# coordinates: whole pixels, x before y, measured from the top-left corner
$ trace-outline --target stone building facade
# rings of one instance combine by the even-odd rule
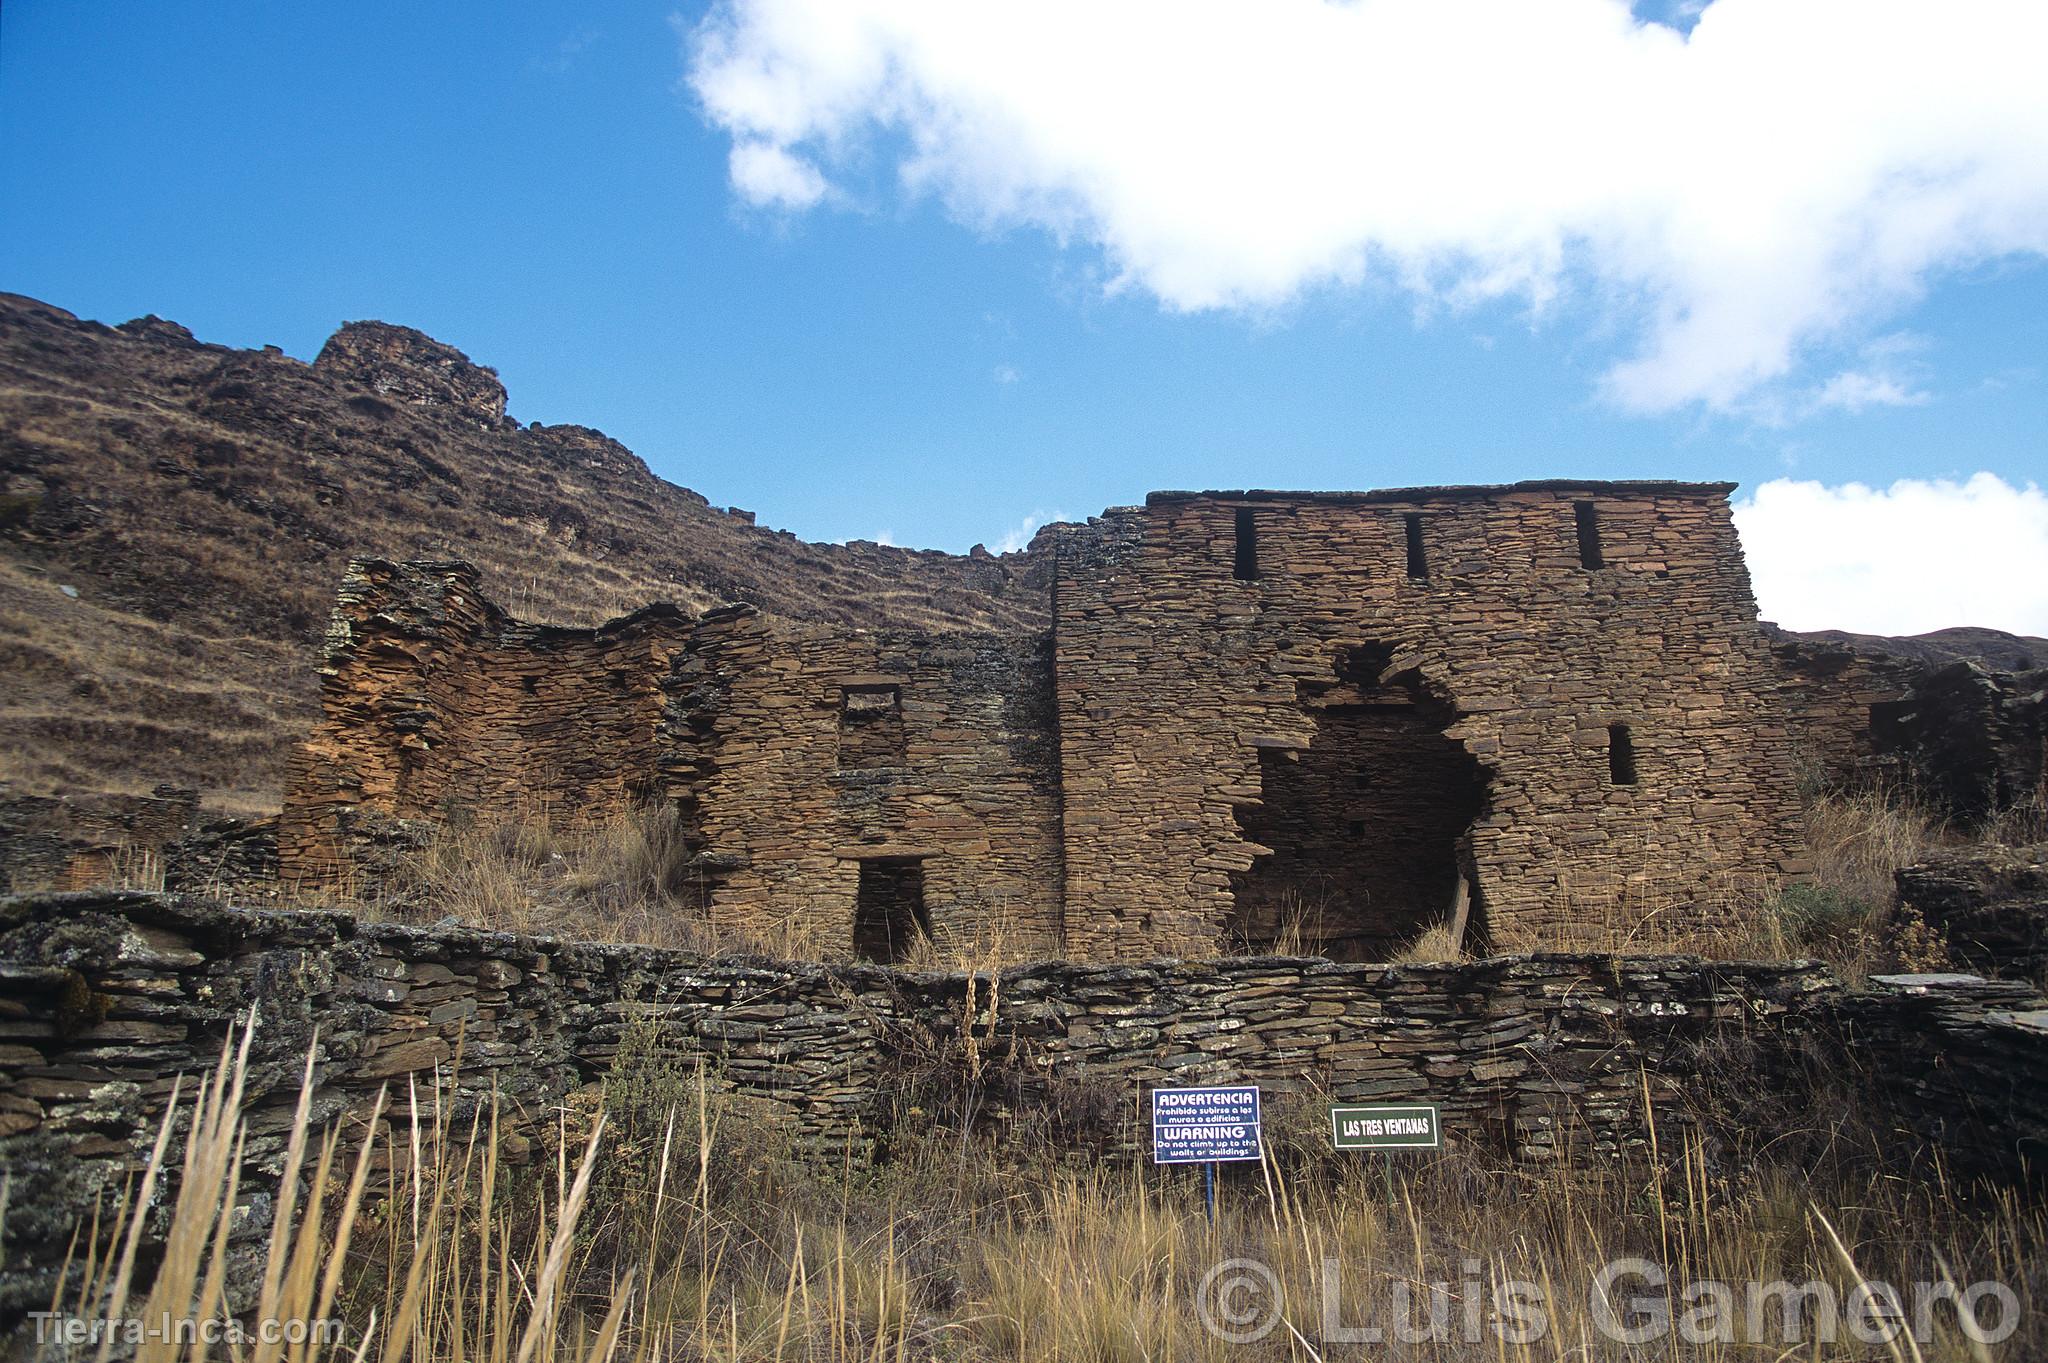
[[[601,818],[647,800],[672,804],[693,850],[693,882],[678,908],[737,923],[803,925],[877,959],[896,959],[918,935],[949,942],[991,931],[1037,950],[1101,959],[1293,949],[1378,960],[1436,926],[1493,949],[1672,944],[1724,923],[1748,899],[1801,872],[1795,748],[1727,506],[1728,484],[1552,483],[1360,493],[1171,493],[1039,534],[1030,554],[1048,561],[1048,630],[919,634],[790,626],[738,605],[693,618],[658,605],[595,630],[541,629],[513,622],[484,598],[465,564],[354,564],[335,614],[325,672],[325,719],[298,756],[278,842],[285,877],[315,883],[340,881],[390,822],[539,809],[556,818]]]

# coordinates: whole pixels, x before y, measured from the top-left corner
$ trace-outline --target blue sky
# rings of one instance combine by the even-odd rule
[[[2048,142],[2048,117],[1993,69],[1945,84],[1943,37],[1982,51],[1984,33],[1949,33],[1938,7],[1869,37],[1861,65],[1925,61],[1931,98],[1984,109],[1896,111],[1952,142],[1895,149],[1866,110],[1866,143],[1834,148],[1831,115],[1869,92],[1824,84],[1772,104],[1767,148],[1809,118],[1832,165],[1868,162],[1876,184],[1966,163],[1940,197],[1821,184],[1793,158],[1758,166],[1733,113],[1705,118],[1616,102],[1684,80],[1750,82],[1811,35],[1766,27],[1755,0],[1643,16],[1682,22],[1642,31],[1613,0],[1557,0],[1539,30],[1466,51],[1458,27],[1384,30],[1313,5],[1200,6],[1164,29],[1158,8],[1016,11],[1037,33],[965,31],[939,7],[761,0],[715,10],[633,5],[102,6],[9,0],[0,23],[0,285],[110,323],[155,311],[214,341],[311,355],[340,321],[370,317],[414,325],[501,371],[518,419],[593,424],[634,448],[662,475],[812,539],[875,538],[958,550],[1170,487],[1372,487],[1565,476],[1816,480],[1827,487],[1915,480],[1963,541],[2016,534],[2022,569],[2048,553],[2048,513],[2024,488],[2048,479],[2048,190],[2025,169]],[[1908,614],[1875,565],[1831,598],[1793,596],[1819,573],[1795,555],[1763,604],[1792,623],[1903,627],[1962,622],[1946,587]],[[1844,555],[1871,537],[1858,500],[1832,493],[1756,533],[1795,541],[1837,512],[1813,553]],[[2048,632],[2048,587],[1977,606],[1975,621]],[[1736,229],[1685,227],[1708,189]],[[1551,142],[1489,160],[1524,120]],[[1393,53],[1393,68],[1348,71],[1352,49]],[[1847,223],[1835,237],[1789,230],[1814,218]],[[1596,148],[1552,165],[1547,146]]]

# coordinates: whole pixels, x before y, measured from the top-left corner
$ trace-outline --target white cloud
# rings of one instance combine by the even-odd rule
[[[992,378],[999,385],[1007,386],[1016,384],[1021,381],[1022,377],[1021,371],[1011,364],[1004,363],[996,365],[992,371]]]
[[[1772,384],[1794,380],[1802,358],[1910,302],[1939,271],[2005,255],[2048,252],[2048,6],[2017,0],[1715,0],[1689,29],[1636,20],[1625,0],[1021,0],[724,0],[690,36],[690,81],[708,117],[735,137],[734,188],[751,202],[804,208],[844,181],[879,163],[972,225],[1031,225],[1100,248],[1113,289],[1145,289],[1170,309],[1272,309],[1316,288],[1391,281],[1428,306],[1518,299],[1538,313],[1564,295],[1592,300],[1638,333],[1635,352],[1605,373],[1603,393],[1626,409],[1735,408]]]
[[[1734,511],[1762,614],[1789,628],[1900,635],[1968,625],[2048,636],[2048,495],[2031,482],[2018,489],[1989,472],[1979,472],[1965,482],[1901,480],[1882,490],[1855,483],[1831,488],[1814,481],[1772,480],[1736,503]]]
[[[993,546],[994,553],[1003,554],[1019,551],[1027,547],[1036,531],[1045,525],[1064,520],[1065,514],[1057,511],[1049,512],[1040,510],[1027,515],[1013,528],[998,538]]]
[[[1927,395],[1911,388],[1896,376],[1879,372],[1848,370],[1834,375],[1813,394],[1811,406],[1816,410],[1839,409],[1853,414],[1874,406],[1902,406],[1917,405],[1927,401]]]
[[[733,146],[729,162],[730,176],[735,189],[755,206],[798,210],[814,206],[824,198],[828,187],[822,175],[813,167],[784,148],[764,141],[740,141]]]

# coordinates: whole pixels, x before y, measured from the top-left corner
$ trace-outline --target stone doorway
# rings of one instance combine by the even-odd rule
[[[1486,804],[1486,774],[1479,763],[1443,731],[1455,718],[1450,706],[1429,694],[1414,671],[1387,679],[1379,675],[1392,650],[1369,646],[1344,650],[1334,685],[1303,690],[1316,729],[1307,747],[1261,749],[1262,804],[1240,811],[1239,821],[1248,840],[1272,850],[1233,880],[1236,898],[1231,947],[1237,950],[1302,952],[1346,960],[1387,960],[1437,926],[1454,927],[1467,950],[1484,939],[1483,905],[1478,902],[1469,831]]]
[[[907,960],[917,943],[930,937],[930,925],[924,898],[923,860],[915,857],[876,857],[860,859],[853,924],[853,948],[858,959],[887,964]]]

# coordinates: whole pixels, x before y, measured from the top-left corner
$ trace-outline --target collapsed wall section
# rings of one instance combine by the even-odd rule
[[[1376,660],[1367,688],[1403,679],[1450,712],[1439,732],[1482,770],[1483,802],[1461,839],[1471,864],[1466,903],[1501,948],[1679,941],[1726,924],[1743,899],[1803,870],[1791,734],[1780,713],[1723,484],[1538,484],[1357,494],[1167,493],[1059,533],[1055,628],[1065,806],[1068,948],[1078,957],[1213,953],[1261,864],[1301,858],[1306,842],[1271,848],[1249,834],[1277,826],[1268,775],[1279,764],[1314,765],[1330,707],[1373,703],[1343,671],[1358,656]],[[1456,883],[1435,919],[1448,924],[1458,910]],[[1313,837],[1338,843],[1349,831],[1322,827]]]
[[[662,695],[657,682],[670,656],[686,644],[692,622],[674,607],[656,605],[594,629],[555,628],[517,623],[481,594],[476,568],[464,563],[405,563],[361,559],[351,564],[331,620],[322,676],[323,719],[292,759],[278,838],[280,873],[288,882],[330,886],[348,881],[364,844],[388,819],[450,821],[468,817],[590,821],[619,813],[653,793]]]
[[[2038,819],[2048,807],[2048,668],[1995,669],[1969,658],[1927,659],[1883,654],[1827,640],[1778,636],[1771,645],[1783,705],[1795,728],[1801,782],[1812,789],[1878,789],[1925,806],[1967,828],[1979,828],[2013,811]]]
[[[676,907],[798,952],[869,950],[900,959],[928,938],[938,948],[1057,952],[1060,942],[1059,792],[1048,639],[1044,635],[930,634],[782,626],[741,605],[690,617],[661,605],[589,631],[520,625],[483,597],[467,564],[353,564],[329,633],[323,722],[297,756],[277,843],[283,878],[300,884],[341,885],[379,858],[396,822],[523,818],[557,824],[596,823],[645,802],[668,801],[682,817],[691,881]],[[913,930],[856,933],[863,907]]]

